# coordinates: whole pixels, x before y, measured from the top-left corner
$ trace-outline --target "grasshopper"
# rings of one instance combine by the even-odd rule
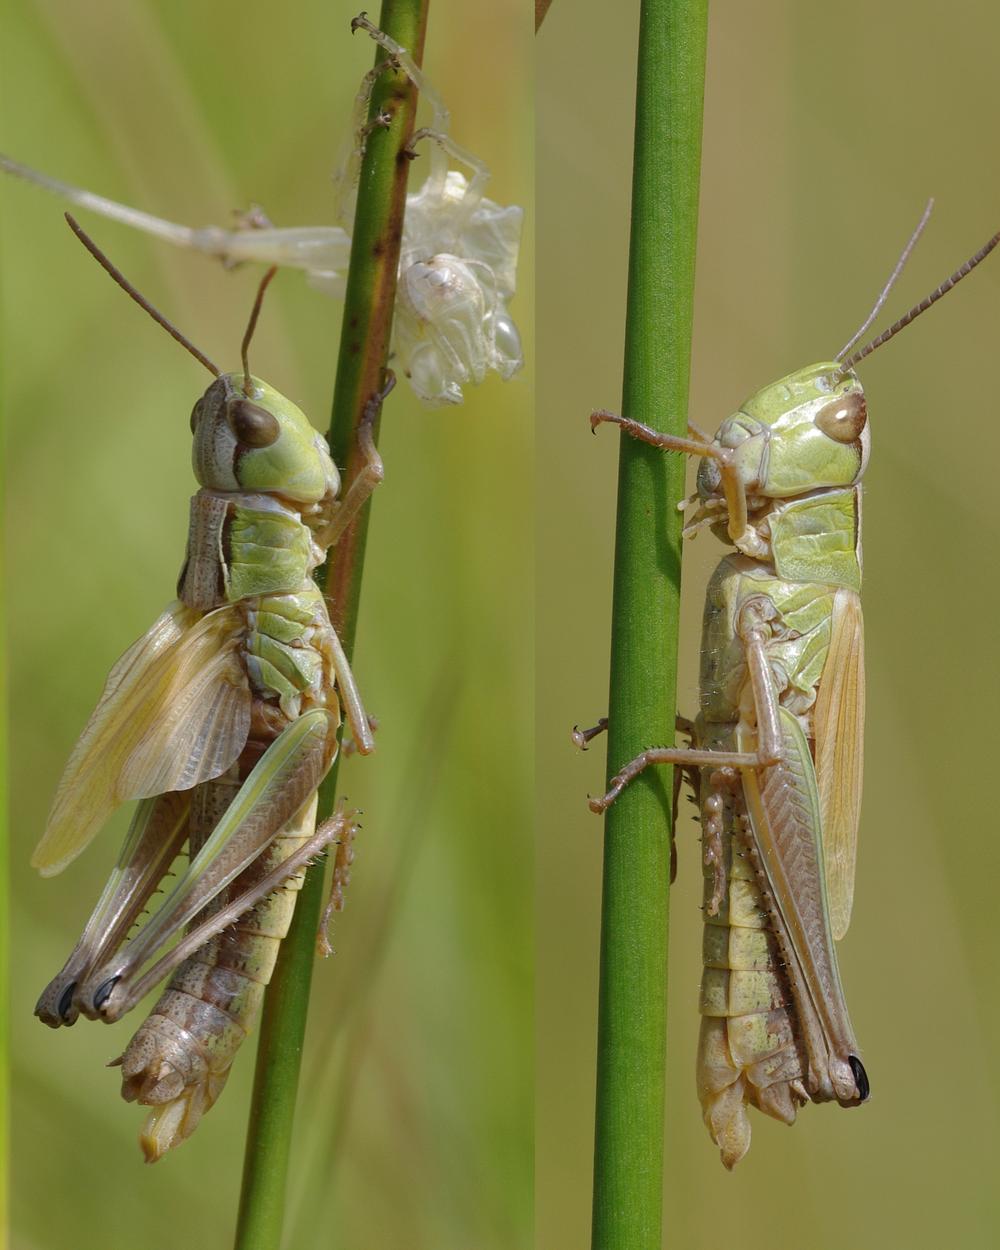
[[[242,344],[242,370],[225,374],[139,294],[67,213],[74,232],[120,286],[215,376],[192,410],[193,461],[200,488],[191,501],[189,535],[176,599],[114,666],[94,712],[68,761],[32,863],[45,877],[59,872],[78,856],[122,801],[139,802],[114,870],[73,952],[37,1002],[36,1013],[50,1027],[73,1024],[79,1015],[115,1022],[172,971],[167,988],[120,1058],[123,1097],[152,1107],[139,1139],[150,1163],[190,1135],[223,1088],[239,1044],[253,1026],[308,862],[327,846],[337,845],[330,910],[339,906],[352,854],[354,817],[343,810],[316,826],[317,789],[337,754],[341,703],[360,753],[374,750],[371,727],[322,593],[311,576],[383,476],[370,427],[384,394],[373,397],[359,435],[366,463],[341,499],[339,475],[323,439],[294,404],[249,371],[248,349],[272,269],[263,278]],[[190,859],[159,908],[129,941],[129,932],[186,842]]]
[[[930,203],[866,321],[834,359],[807,366],[753,394],[709,437],[689,423],[687,438],[664,434],[630,418],[600,409],[591,415],[592,429],[609,422],[651,446],[700,458],[696,494],[678,506],[699,505],[683,532],[688,537],[704,527],[735,548],[709,579],[703,622],[699,715],[694,723],[678,720],[691,745],[649,749],[619,769],[602,797],[589,800],[592,811],[601,812],[649,765],[672,764],[691,781],[702,816],[705,919],[697,1084],[706,1127],[730,1170],[750,1146],[749,1105],[790,1125],[806,1101],[855,1106],[869,1099],[870,1087],[844,997],[834,944],[847,932],[852,907],[862,783],[865,687],[861,601],[861,480],[870,454],[867,402],[854,367],[943,296],[1000,244],[998,233],[937,289],[864,347],[851,352],[873,322],[927,222]],[[573,734],[581,747],[607,727],[607,720]]]
[[[498,205],[483,194],[490,175],[484,162],[451,139],[449,109],[405,49],[371,23],[363,13],[351,22],[352,31],[364,30],[388,55],[365,76],[355,100],[346,146],[335,173],[335,226],[277,228],[257,206],[240,216],[236,230],[210,226],[194,230],[61,182],[0,154],[0,169],[48,190],[78,206],[146,232],[171,243],[219,258],[228,268],[246,262],[302,269],[311,285],[336,298],[343,298],[357,183],[366,140],[373,127],[389,123],[384,114],[367,121],[372,91],[378,77],[387,70],[401,71],[432,106],[432,125],[414,133],[406,154],[413,159],[418,141],[431,142],[429,174],[420,189],[407,194],[391,345],[401,370],[420,399],[430,406],[462,403],[464,385],[481,383],[491,370],[507,381],[524,364],[520,336],[506,306],[514,295],[523,209]],[[470,177],[449,166],[450,159],[468,169]]]

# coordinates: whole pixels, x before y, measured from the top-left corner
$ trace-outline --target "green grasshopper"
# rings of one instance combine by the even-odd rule
[[[691,735],[691,746],[651,748],[620,768],[603,797],[589,801],[593,811],[604,812],[629,782],[652,764],[671,764],[691,778],[702,814],[705,922],[697,1083],[706,1126],[730,1170],[750,1148],[749,1105],[788,1124],[807,1100],[855,1106],[869,1098],[869,1084],[845,1002],[834,945],[847,931],[852,907],[863,768],[864,700],[860,484],[871,450],[866,399],[854,367],[944,295],[1000,244],[1000,233],[888,330],[849,355],[874,320],[927,222],[930,204],[868,318],[836,357],[801,369],[751,395],[711,438],[689,424],[687,438],[663,434],[635,420],[602,410],[591,414],[592,429],[607,421],[654,447],[700,457],[695,496],[699,508],[684,530],[685,537],[705,526],[737,551],[723,559],[709,582],[704,613],[699,716],[677,726]],[[573,735],[581,747],[607,726],[604,722]]]
[[[118,805],[139,800],[117,864],[68,962],[42,993],[35,1012],[49,1026],[71,1025],[80,1014],[110,1022],[121,1018],[171,971],[169,985],[122,1055],[123,1097],[152,1107],[139,1139],[150,1163],[189,1136],[224,1086],[236,1051],[255,1021],[308,862],[327,846],[337,844],[330,910],[340,905],[356,825],[343,809],[316,827],[317,788],[337,755],[341,702],[359,752],[375,747],[368,718],[321,592],[311,576],[383,476],[369,428],[384,395],[374,396],[359,435],[366,463],[341,500],[339,475],[322,437],[294,404],[249,372],[248,349],[272,269],[262,280],[242,345],[242,371],[224,374],[141,296],[67,214],[75,233],[120,286],[215,376],[191,412],[194,469],[201,489],[192,497],[187,548],[176,600],[114,666],[94,712],[68,761],[32,863],[46,876],[60,872],[83,850]],[[190,861],[156,911],[128,942],[129,932],[186,842]]]

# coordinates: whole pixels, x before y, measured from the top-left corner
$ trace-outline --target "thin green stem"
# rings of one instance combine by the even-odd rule
[[[0,1245],[9,1225],[10,1066],[9,1061],[10,1046],[9,1023],[11,1018],[9,995],[9,929],[8,912],[6,906],[0,918]],[[6,605],[4,592],[0,589],[0,898],[10,899],[9,850],[7,745],[8,741],[7,710],[8,706]]]
[[[416,105],[415,92],[402,74],[387,71],[376,82],[370,115],[389,113],[390,125],[373,129],[368,138],[360,177],[329,440],[335,462],[342,467],[345,485],[352,481],[361,463],[356,431],[371,397],[382,390],[390,339],[409,161],[401,154],[412,132]],[[317,933],[324,893],[324,864],[309,870],[266,997],[260,1032],[235,1250],[276,1250],[280,1246],[294,1114]],[[349,658],[353,651],[369,512],[367,504],[352,527],[342,536],[327,565],[325,584],[334,604],[334,623]],[[421,61],[428,0],[383,0],[379,27]],[[320,790],[319,820],[331,813],[337,784],[336,762]]]
[[[660,1250],[662,1235],[666,974],[671,798],[669,770],[656,769],[635,780],[608,811],[605,826],[593,1217],[593,1250]],[[664,431],[686,433],[708,0],[642,0],[639,42],[623,412]],[[675,505],[684,493],[684,461],[623,436],[620,450],[609,710],[608,776],[651,744],[674,741],[677,635],[680,582],[680,518]]]

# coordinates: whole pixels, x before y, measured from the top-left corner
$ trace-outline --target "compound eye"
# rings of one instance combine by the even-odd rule
[[[238,399],[230,404],[227,411],[227,420],[238,441],[245,446],[253,448],[263,448],[271,445],[279,438],[280,426],[275,416],[263,408],[245,399]]]
[[[825,405],[815,416],[814,425],[836,442],[848,445],[858,440],[865,427],[867,419],[867,407],[863,394],[855,391],[835,399]]]
[[[199,399],[192,409],[190,420],[190,426],[192,434],[196,433],[197,426],[203,410],[204,404],[203,399]]]

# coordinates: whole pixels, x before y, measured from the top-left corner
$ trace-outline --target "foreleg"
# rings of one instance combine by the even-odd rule
[[[642,423],[605,410],[596,410],[591,415],[591,426],[594,432],[600,423],[614,423],[633,438],[665,451],[675,451],[716,460],[719,467],[728,510],[728,533],[735,546],[747,555],[759,557],[767,552],[766,545],[754,529],[748,525],[746,493],[731,451],[706,440],[704,435],[690,424],[688,429],[695,437],[683,438],[659,432]]]
[[[376,488],[384,479],[384,465],[374,441],[374,425],[380,414],[384,401],[394,388],[396,381],[394,373],[386,368],[383,389],[372,395],[367,402],[357,429],[358,446],[362,456],[362,466],[353,479],[343,499],[338,505],[330,524],[316,535],[321,546],[328,547],[334,545],[356,517],[361,508]]]

